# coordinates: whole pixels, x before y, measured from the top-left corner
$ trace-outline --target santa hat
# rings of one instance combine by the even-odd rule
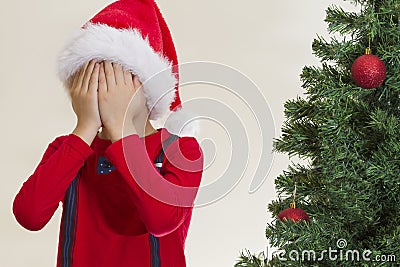
[[[183,112],[178,90],[179,76],[177,55],[170,31],[156,3],[152,0],[119,0],[107,6],[86,23],[69,41],[61,52],[58,61],[58,72],[60,80],[64,83],[89,60],[96,59],[100,61],[107,60],[120,64],[132,73],[138,76],[139,80],[143,85],[143,89],[150,112],[150,119],[157,122],[156,124],[165,126],[171,132],[181,135],[194,136],[197,126],[185,124],[190,115]],[[166,119],[168,124],[163,125]]]

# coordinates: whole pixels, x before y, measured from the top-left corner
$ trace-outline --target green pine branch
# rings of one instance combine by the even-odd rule
[[[367,262],[331,261],[327,259],[318,262],[308,261],[281,261],[277,255],[273,255],[270,260],[265,260],[262,255],[254,255],[247,251],[241,255],[236,267],[261,266],[397,266],[400,261],[400,133],[400,0],[354,0],[348,1],[359,7],[359,12],[348,12],[337,6],[331,6],[327,8],[325,21],[332,36],[328,39],[317,35],[312,44],[313,53],[322,63],[318,66],[305,66],[300,76],[305,96],[287,100],[284,105],[285,120],[282,126],[282,135],[274,140],[274,152],[287,154],[289,158],[296,157],[305,160],[307,164],[292,163],[275,180],[275,185],[278,195],[277,199],[268,204],[268,209],[274,219],[271,223],[267,224],[265,234],[271,245],[281,250],[293,250],[300,251],[309,250],[322,251],[330,247],[335,248],[339,239],[347,240],[347,249],[368,249],[374,252],[371,257],[378,255],[396,255],[398,263],[380,262]],[[371,44],[372,52],[384,61],[386,66],[386,79],[382,85],[374,89],[363,89],[354,84],[351,74],[351,67],[355,59],[364,53],[365,48]],[[312,220],[308,223],[281,222],[276,216],[290,205],[295,181],[297,186],[296,204],[307,212]]]

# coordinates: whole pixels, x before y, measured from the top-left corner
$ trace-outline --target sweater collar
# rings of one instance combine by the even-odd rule
[[[144,140],[146,144],[154,143],[158,140],[162,142],[166,140],[170,135],[169,131],[165,128],[159,128],[156,132],[150,135],[144,137]],[[93,147],[101,150],[105,150],[108,146],[112,144],[111,140],[100,138],[97,133],[92,143]]]

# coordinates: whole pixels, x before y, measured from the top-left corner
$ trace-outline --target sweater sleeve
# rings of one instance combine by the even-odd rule
[[[57,137],[54,141],[49,144],[40,162],[33,173],[23,184],[13,201],[13,212],[15,217],[19,224],[28,230],[33,231],[41,230],[49,221],[58,207],[64,196],[70,184],[76,176],[86,160],[93,151],[88,144],[75,134]]]
[[[136,133],[125,137],[111,144],[105,152],[106,156],[125,180],[126,180],[133,193],[133,200],[138,211],[139,216],[145,225],[149,233],[159,237],[166,235],[174,231],[182,224],[192,208],[201,181],[203,165],[203,155],[200,147],[195,138],[191,137],[182,137],[175,141],[166,149],[163,169],[163,173],[158,172],[153,163],[149,158],[145,145],[144,139],[139,137]]]

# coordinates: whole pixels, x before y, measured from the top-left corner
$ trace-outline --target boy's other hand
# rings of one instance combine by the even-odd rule
[[[97,132],[101,126],[101,123],[98,105],[98,82],[100,66],[95,60],[93,60],[86,63],[76,75],[73,79],[72,84],[69,90],[72,103],[73,109],[77,116],[77,125],[73,133],[81,137],[84,141],[90,145],[97,133]]]
[[[99,108],[101,120],[105,128],[109,131],[112,140],[116,140],[121,139],[125,116],[127,116],[131,133],[137,133],[135,128],[132,124],[132,120],[135,121],[135,126],[138,125],[144,128],[147,118],[148,109],[146,105],[146,100],[142,90],[138,90],[142,85],[136,75],[132,75],[128,70],[124,70],[120,64],[105,61],[100,64],[99,79]]]

